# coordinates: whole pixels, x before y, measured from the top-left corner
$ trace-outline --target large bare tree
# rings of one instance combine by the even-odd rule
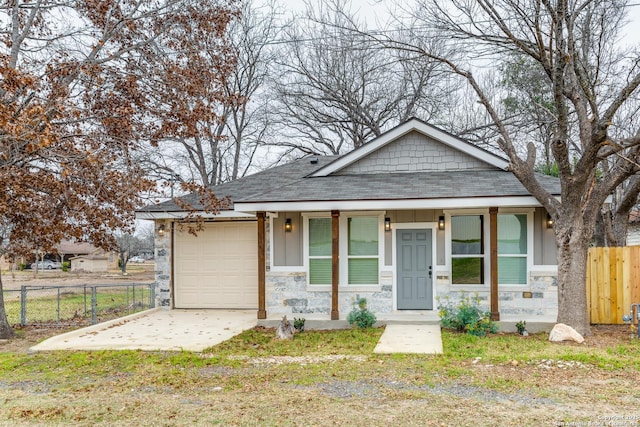
[[[506,92],[503,99],[505,112],[512,117],[505,120],[514,140],[529,141],[538,147],[538,169],[544,173],[557,176],[558,168],[551,154],[556,118],[556,113],[552,87],[539,63],[523,57],[519,57],[501,66],[501,86]],[[597,218],[594,239],[595,244],[599,246],[625,246],[630,214],[636,205],[640,191],[640,178],[634,175],[619,185],[611,195],[610,200],[604,204]],[[630,136],[629,132],[639,128],[637,114],[640,104],[638,97],[632,97],[618,113],[610,130],[615,138]],[[598,170],[600,179],[607,180],[610,169],[609,159],[604,158]],[[573,157],[579,156],[583,150],[578,138],[571,138],[570,151]],[[570,121],[571,133],[575,134],[578,123],[573,116]]]
[[[401,51],[381,50],[368,43],[367,37],[359,33],[365,29],[365,23],[356,19],[356,14],[350,10],[349,1],[331,0],[314,7],[308,3],[305,15],[297,17],[284,36],[274,92],[279,106],[281,139],[274,144],[287,148],[294,155],[315,153],[338,154],[346,152],[367,142],[392,126],[415,116],[428,120],[440,111],[443,101],[447,99],[442,67],[434,61],[419,61]]]
[[[509,159],[511,170],[553,217],[558,253],[558,321],[572,326],[582,333],[590,334],[585,279],[587,251],[592,238],[597,214],[605,201],[615,188],[640,169],[638,165],[640,138],[640,128],[618,129],[620,113],[637,95],[640,78],[639,51],[624,51],[615,45],[626,11],[626,1],[582,0],[578,1],[558,0],[420,0],[403,30],[409,35],[400,40],[387,32],[371,36],[384,46],[411,52],[427,61],[437,60],[470,85],[478,101],[484,106],[499,134],[496,144]],[[561,188],[561,199],[554,198],[541,185],[534,174],[541,154],[534,143],[527,144],[526,153],[521,152],[513,130],[509,128],[501,102],[487,94],[485,82],[473,72],[480,67],[500,64],[503,58],[521,57],[538,65],[551,88],[553,113],[551,157],[557,165]],[[456,54],[444,56],[430,49],[434,39],[456,48]],[[607,179],[601,179],[599,169],[604,159],[608,162]]]

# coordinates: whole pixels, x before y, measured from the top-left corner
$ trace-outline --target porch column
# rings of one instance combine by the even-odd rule
[[[332,220],[332,288],[331,311],[331,320],[339,320],[338,296],[339,272],[339,218],[340,212],[337,210],[331,210]]]
[[[497,221],[498,207],[492,207],[489,209],[490,221],[490,305],[491,319],[495,321],[500,321],[500,316],[498,302],[498,232]]]
[[[266,269],[265,248],[265,212],[256,212],[257,219],[258,233],[258,304],[257,319],[266,319],[267,315],[265,305],[265,273]]]

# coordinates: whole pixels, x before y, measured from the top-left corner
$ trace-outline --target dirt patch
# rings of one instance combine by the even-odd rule
[[[0,340],[0,352],[9,352],[22,354],[27,353],[29,348],[50,337],[64,333],[78,328],[72,326],[40,325],[35,326],[24,326],[26,327],[16,326],[13,328],[16,335],[15,338],[8,340]]]
[[[594,325],[592,328],[592,335],[585,338],[585,344],[591,347],[604,348],[613,346],[624,342],[628,342],[632,335],[635,339],[638,333],[631,329],[631,325]]]
[[[591,325],[591,335],[585,337],[585,342],[581,344],[572,341],[556,342],[556,345],[566,346],[602,348],[607,348],[624,342],[628,342],[630,338],[637,339],[637,332],[635,328],[632,329],[630,325]],[[506,335],[519,336],[516,332],[501,332],[496,335]],[[530,339],[526,337],[521,337],[521,339]]]

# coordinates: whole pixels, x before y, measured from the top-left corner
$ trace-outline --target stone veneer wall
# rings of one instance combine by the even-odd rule
[[[402,172],[460,170],[482,170],[493,169],[492,166],[469,155],[444,144],[428,138],[417,132],[413,132],[382,148],[340,171],[339,174],[362,174],[386,172]]]
[[[317,315],[321,318],[325,316],[329,317],[331,308],[331,291],[326,289],[317,291],[309,290],[306,284],[306,272],[268,272],[266,278],[266,308],[269,316]],[[499,291],[499,310],[502,318],[547,321],[557,316],[557,278],[555,273],[534,273],[530,275],[529,291],[521,288],[511,290],[507,287],[502,287]],[[345,319],[357,298],[366,297],[370,309],[377,314],[393,314],[393,295],[394,291],[392,273],[383,271],[380,277],[380,286],[370,291],[363,291],[361,287],[358,291],[350,291],[342,287],[339,294],[339,309],[341,319]],[[489,311],[489,290],[477,291],[465,291],[452,288],[447,276],[439,276],[436,285],[436,296],[441,299],[449,298],[454,302],[458,300],[464,292],[468,297],[478,295],[483,310]],[[531,292],[531,298],[524,298],[523,292]]]
[[[157,221],[155,224],[156,231],[160,224],[165,224],[165,234],[162,238],[155,232],[155,300],[156,307],[165,307],[169,308],[171,305],[171,248],[172,223],[169,221]]]
[[[512,290],[505,286],[499,288],[498,303],[501,318],[518,318],[532,320],[539,318],[544,321],[557,317],[558,301],[557,273],[545,273],[531,272],[528,290],[521,287]],[[490,305],[488,284],[486,291],[463,291],[451,286],[447,276],[439,276],[437,282],[437,296],[441,299],[449,298],[454,302],[460,298],[463,293],[470,297],[478,294],[481,306],[484,310],[489,311]],[[524,292],[531,292],[531,298],[524,298]]]
[[[268,316],[277,316],[286,315],[290,317],[303,314],[329,318],[331,313],[331,291],[326,289],[317,291],[309,290],[306,284],[306,272],[268,272],[266,278],[266,307]],[[356,291],[350,291],[341,287],[339,292],[338,305],[341,319],[346,319],[347,314],[351,311],[356,300],[363,297],[367,299],[368,308],[377,314],[392,313],[393,309],[392,280],[390,275],[383,272],[380,278],[380,285],[369,291],[363,291],[361,287]]]

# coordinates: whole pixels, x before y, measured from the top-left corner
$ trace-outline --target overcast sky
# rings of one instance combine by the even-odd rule
[[[386,22],[388,17],[390,6],[401,3],[404,7],[410,7],[412,1],[402,0],[351,0],[352,10],[357,11],[359,16],[365,19],[370,27],[375,27],[376,18]],[[634,44],[640,44],[640,0],[630,1],[629,8],[629,15],[630,23],[625,27],[624,38],[627,43]],[[278,0],[290,11],[303,11],[305,7],[304,1],[300,0]],[[320,3],[320,0],[311,0],[312,3]]]

